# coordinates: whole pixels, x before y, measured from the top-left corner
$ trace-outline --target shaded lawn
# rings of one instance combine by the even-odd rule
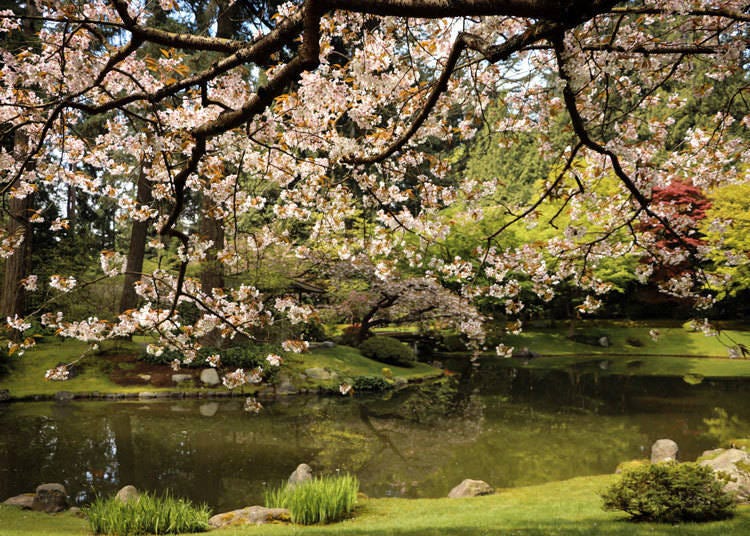
[[[541,355],[610,355],[614,354],[635,355],[712,357],[728,358],[728,347],[740,343],[750,348],[750,331],[736,330],[723,330],[716,336],[706,336],[702,332],[692,331],[682,327],[660,327],[658,340],[652,340],[648,332],[653,328],[646,326],[628,326],[605,325],[580,328],[575,333],[596,336],[606,335],[610,341],[610,347],[575,342],[567,337],[567,328],[529,330],[517,335],[509,335],[503,338],[504,344],[520,349],[525,347]]]
[[[708,523],[671,525],[628,522],[626,514],[601,511],[598,493],[614,480],[614,475],[601,475],[520,488],[500,490],[496,495],[467,499],[369,499],[359,506],[355,518],[337,524],[307,527],[280,525],[223,529],[211,533],[219,536],[314,535],[437,535],[460,536],[491,535],[566,536],[629,535],[750,535],[750,507],[742,505],[732,519]],[[65,514],[56,516],[18,511],[9,507],[0,507],[0,533],[4,536],[67,536],[87,534],[86,521]]]
[[[108,341],[102,344],[102,355],[88,355],[77,365],[78,375],[64,382],[44,380],[45,372],[61,363],[69,363],[75,360],[89,348],[88,344],[80,341],[49,338],[41,341],[20,358],[14,356],[12,372],[0,378],[0,390],[7,389],[14,398],[31,397],[37,395],[53,395],[61,390],[76,393],[128,393],[168,391],[193,392],[207,391],[206,388],[185,385],[173,388],[148,385],[120,385],[110,380],[109,375],[113,366],[125,367],[127,363],[115,365],[105,358],[109,355],[128,355],[134,360],[141,354],[146,338],[139,338],[134,341]],[[402,368],[374,361],[363,356],[356,349],[345,346],[337,346],[333,348],[320,348],[304,354],[284,354],[286,365],[282,368],[288,373],[299,374],[310,368],[324,368],[338,373],[339,377],[336,381],[308,380],[303,383],[298,381],[293,383],[313,390],[322,387],[337,390],[341,378],[361,376],[375,376],[383,378],[383,368],[389,368],[393,377],[411,380],[441,376],[443,371],[419,362],[415,368]],[[225,392],[223,385],[212,390]]]

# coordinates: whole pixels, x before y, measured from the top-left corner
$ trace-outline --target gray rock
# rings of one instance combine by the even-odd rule
[[[288,480],[288,485],[292,486],[308,481],[312,480],[312,470],[310,466],[304,463],[298,465],[294,472],[290,476]]]
[[[218,372],[213,368],[206,368],[201,371],[200,376],[200,380],[202,384],[211,387],[219,385],[221,382]]]
[[[315,380],[331,380],[335,378],[337,374],[320,367],[311,368],[305,369],[304,374],[309,378]]]
[[[609,339],[606,335],[599,338],[598,341],[599,346],[604,347],[608,347],[612,344],[611,343]]]
[[[245,508],[218,514],[210,518],[208,523],[211,528],[217,528],[234,527],[246,525],[260,525],[275,521],[290,521],[290,515],[289,510],[282,508],[267,508],[259,506],[251,506]]]
[[[23,509],[31,509],[35,495],[32,493],[23,494],[8,498],[2,504],[10,506],[14,506],[19,507]]]
[[[326,349],[334,348],[336,345],[336,343],[332,341],[328,340],[320,342],[320,347],[323,348],[328,348]]]
[[[522,347],[521,349],[514,352],[513,355],[515,357],[530,359],[538,357],[540,355],[537,353],[532,351],[527,347]]]
[[[451,490],[448,495],[449,498],[455,498],[474,497],[484,495],[488,495],[494,493],[494,488],[484,481],[479,480],[465,479],[458,485]]]
[[[218,411],[220,405],[216,402],[208,402],[199,406],[199,411],[201,416],[208,417],[213,417]]]
[[[299,390],[289,379],[285,378],[276,386],[275,393],[278,395],[289,395],[298,394]]]
[[[32,509],[36,511],[41,511],[49,513],[55,513],[67,510],[68,506],[66,489],[62,484],[56,483],[47,483],[40,485],[36,488],[32,504]]]
[[[138,398],[141,399],[150,399],[157,398],[157,394],[154,392],[139,392],[138,394]]]
[[[716,449],[723,451],[712,458],[701,461],[699,465],[708,466],[716,472],[722,472],[730,476],[730,480],[724,487],[725,491],[735,494],[738,500],[742,502],[746,502],[750,501],[750,454],[744,450],[736,449]],[[709,451],[711,456],[718,451]]]
[[[190,374],[184,374],[180,373],[182,374],[172,374],[171,377],[172,382],[178,384],[192,380],[192,375]]]
[[[135,486],[131,485],[126,485],[119,490],[115,496],[115,500],[125,503],[139,499],[141,495]]]
[[[659,439],[651,446],[651,456],[650,460],[652,464],[667,461],[677,461],[677,456],[679,449],[677,443],[670,439]]]
[[[74,399],[74,395],[72,392],[66,391],[59,391],[54,394],[54,399],[57,401],[69,401]]]

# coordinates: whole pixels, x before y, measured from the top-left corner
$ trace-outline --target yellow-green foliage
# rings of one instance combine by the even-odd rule
[[[272,508],[285,508],[289,509],[292,522],[305,525],[336,522],[351,514],[357,501],[357,495],[359,488],[359,480],[354,476],[345,474],[341,475],[317,477],[309,481],[293,485],[285,485],[277,489],[266,492],[265,497],[266,506]]]
[[[632,470],[637,469],[650,464],[650,460],[646,459],[633,459],[635,460],[630,460],[619,463],[615,471],[616,474],[624,473],[624,472]]]
[[[161,498],[144,492],[138,498],[124,502],[116,498],[98,499],[85,509],[86,516],[94,534],[118,536],[135,536],[149,534],[175,534],[191,532],[202,532],[208,529],[210,510],[204,505],[196,507],[188,500],[175,498],[168,494]]]

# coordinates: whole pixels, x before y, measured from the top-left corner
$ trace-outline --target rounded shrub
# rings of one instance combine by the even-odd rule
[[[673,523],[684,521],[707,521],[721,519],[730,516],[735,505],[734,496],[722,490],[726,479],[719,477],[708,467],[692,463],[667,462],[638,467],[623,472],[619,480],[602,494],[604,510],[621,510],[629,514],[636,520]]]
[[[353,387],[355,392],[382,392],[393,388],[393,385],[383,378],[375,376],[358,376],[354,378]]]
[[[359,348],[361,353],[368,358],[385,363],[403,367],[414,367],[416,364],[416,357],[413,350],[407,345],[392,337],[384,336],[374,336],[364,341]]]

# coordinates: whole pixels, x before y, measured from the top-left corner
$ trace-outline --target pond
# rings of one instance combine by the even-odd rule
[[[309,463],[316,472],[350,471],[360,478],[362,491],[370,496],[441,497],[464,478],[484,479],[498,489],[613,471],[619,462],[648,456],[651,443],[664,436],[679,442],[681,460],[691,459],[727,440],[750,435],[750,382],[708,380],[693,386],[680,379],[609,376],[603,373],[533,371],[485,365],[478,371],[379,397],[293,397],[267,402],[259,416],[243,412],[243,399],[104,402],[37,402],[0,404],[0,499],[32,490],[41,482],[62,482],[79,505],[99,494],[110,494],[126,484],[154,491],[169,490],[222,511],[262,502],[264,488],[283,482],[299,463]]]

